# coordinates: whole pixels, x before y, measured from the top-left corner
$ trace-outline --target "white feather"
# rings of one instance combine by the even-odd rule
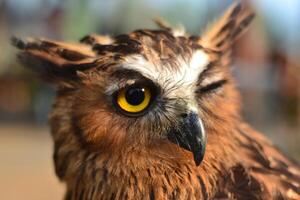
[[[175,70],[171,70],[171,67],[157,66],[150,62],[146,60],[143,56],[139,55],[134,55],[128,56],[122,66],[123,68],[130,69],[134,70],[139,72],[146,77],[163,86],[166,82],[176,84],[180,84],[180,86],[190,86],[196,83],[198,79],[200,74],[204,71],[209,63],[209,58],[207,54],[200,50],[197,50],[192,56],[189,62],[187,62],[183,59],[179,57],[177,62],[180,64],[180,68]]]

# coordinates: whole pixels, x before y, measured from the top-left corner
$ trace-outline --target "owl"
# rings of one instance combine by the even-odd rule
[[[300,172],[299,165],[288,158],[269,142],[264,136],[253,129],[244,121],[240,114],[240,98],[230,67],[232,61],[231,54],[234,43],[252,21],[254,14],[247,6],[237,3],[232,6],[200,36],[189,35],[186,31],[173,29],[166,23],[158,20],[159,30],[144,29],[113,37],[96,35],[85,36],[79,43],[68,43],[42,39],[12,39],[13,45],[19,49],[18,57],[23,64],[33,70],[46,81],[55,85],[57,94],[50,116],[51,131],[54,142],[54,160],[56,173],[59,179],[66,184],[65,200],[134,199],[198,199],[300,199]]]

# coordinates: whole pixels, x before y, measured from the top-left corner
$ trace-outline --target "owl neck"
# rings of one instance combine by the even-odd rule
[[[208,147],[206,157],[202,164],[198,168],[194,163],[192,154],[170,143],[161,142],[146,148],[134,147],[119,149],[118,151],[110,152],[89,151],[83,146],[79,144],[76,138],[69,137],[64,140],[68,140],[68,145],[62,143],[62,138],[55,141],[55,162],[57,175],[66,183],[68,188],[67,197],[71,199],[109,199],[114,197],[116,199],[130,199],[131,194],[133,199],[142,198],[146,195],[163,196],[165,200],[180,197],[177,199],[184,199],[187,193],[191,193],[192,196],[201,197],[201,195],[203,199],[212,198],[215,192],[213,188],[216,188],[219,181],[216,177],[225,177],[226,168],[230,168],[235,161],[226,159],[229,153],[218,152],[221,159],[217,159],[213,155],[215,150]],[[179,191],[178,186],[183,184],[187,186]],[[94,195],[96,198],[89,198],[89,195]]]
[[[99,153],[91,154],[86,152],[77,154],[82,160],[72,161],[68,167],[69,172],[65,172],[63,179],[67,183],[68,194],[70,199],[143,199],[147,195],[151,200],[152,196],[159,197],[164,197],[161,199],[170,199],[174,198],[183,199],[188,192],[192,191],[191,196],[195,196],[204,198],[212,197],[214,193],[211,188],[217,187],[217,180],[214,180],[214,177],[218,177],[223,173],[218,170],[210,170],[210,176],[206,171],[210,166],[196,167],[193,161],[189,161],[184,159],[179,160],[171,159],[162,155],[156,156],[147,152],[140,152],[125,152],[115,155]],[[185,185],[185,187],[179,190],[178,186]],[[75,168],[76,163],[81,163]],[[92,194],[93,198],[88,196]]]

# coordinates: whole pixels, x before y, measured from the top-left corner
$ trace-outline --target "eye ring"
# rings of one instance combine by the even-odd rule
[[[127,116],[134,117],[142,115],[147,111],[152,102],[154,95],[154,94],[150,87],[145,86],[141,85],[131,85],[133,86],[123,88],[118,91],[115,95],[114,102],[119,111],[123,114]]]

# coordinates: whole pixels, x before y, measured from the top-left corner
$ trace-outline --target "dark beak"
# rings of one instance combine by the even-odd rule
[[[201,120],[196,113],[191,113],[186,115],[182,115],[182,117],[178,124],[173,127],[168,133],[168,139],[172,142],[189,151],[193,153],[194,157],[195,165],[199,166],[203,159],[205,151],[206,145],[206,136],[202,121]]]

